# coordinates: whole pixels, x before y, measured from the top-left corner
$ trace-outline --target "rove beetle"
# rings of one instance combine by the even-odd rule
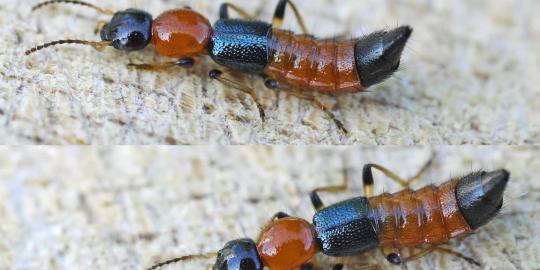
[[[247,239],[238,239],[230,241],[217,253],[184,256],[159,263],[146,270],[153,270],[171,263],[193,259],[207,259],[216,257],[212,270],[262,270],[265,266],[270,270],[312,270],[315,266],[310,262],[315,254],[321,252],[326,255],[337,257],[352,256],[380,248],[390,263],[400,265],[423,256],[433,251],[439,251],[454,255],[480,267],[476,260],[441,246],[453,238],[469,235],[495,217],[501,210],[503,203],[503,194],[509,179],[509,173],[504,169],[488,172],[482,171],[474,172],[462,177],[452,179],[438,186],[430,185],[414,191],[408,187],[429,167],[430,159],[415,176],[407,180],[401,178],[386,168],[376,164],[366,164],[363,169],[364,196],[355,197],[325,207],[317,192],[344,192],[349,184],[346,176],[342,185],[317,188],[311,192],[310,198],[316,212],[311,223],[301,218],[290,216],[282,212],[277,213],[262,230],[257,240]],[[373,196],[373,168],[378,170],[405,188],[401,191]],[[406,248],[420,250],[403,257],[399,251]],[[360,269],[381,269],[380,265],[366,265]],[[345,266],[342,262],[333,266],[332,270],[340,270]]]
[[[317,99],[314,93],[335,94],[359,92],[390,77],[399,67],[402,52],[412,32],[410,26],[401,26],[389,31],[377,31],[361,38],[343,39],[319,39],[309,35],[299,11],[290,0],[280,0],[275,10],[272,24],[256,20],[241,8],[229,3],[221,4],[219,20],[212,26],[204,16],[188,8],[170,10],[163,13],[154,19],[148,12],[131,8],[123,11],[115,12],[81,1],[59,0],[44,2],[33,7],[33,10],[52,4],[63,3],[76,4],[92,8],[106,15],[113,15],[109,23],[100,22],[96,30],[100,32],[101,41],[90,41],[69,39],[55,41],[43,44],[26,51],[27,55],[47,47],[62,44],[79,44],[88,45],[100,50],[110,45],[116,49],[129,52],[143,49],[151,43],[158,54],[178,59],[171,62],[147,64],[129,64],[140,69],[155,70],[178,66],[189,68],[193,66],[197,57],[208,55],[217,63],[232,71],[261,75],[265,80],[265,86],[270,89],[285,90],[291,95],[310,101],[314,106],[323,110],[343,132],[348,133],[342,122],[337,119],[330,109]],[[262,120],[264,121],[264,109],[253,89],[240,83],[220,70],[211,70],[209,77],[251,95],[258,108]],[[281,29],[287,5],[291,7],[304,34],[299,35]],[[230,19],[229,8],[241,15],[245,19]]]

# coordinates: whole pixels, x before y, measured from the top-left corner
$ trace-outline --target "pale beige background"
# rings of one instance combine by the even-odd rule
[[[430,149],[368,148],[225,148],[217,147],[197,148],[134,148],[130,147],[108,148],[10,148],[0,149],[0,269],[141,269],[159,260],[192,253],[218,250],[226,241],[241,237],[257,237],[259,231],[271,215],[280,210],[311,220],[314,211],[309,202],[309,191],[318,186],[340,183],[342,167],[349,167],[352,182],[351,192],[337,196],[323,196],[327,203],[361,194],[361,166],[368,162],[382,163],[404,177],[411,176],[430,156]],[[539,218],[540,184],[540,149],[486,147],[482,148],[463,147],[459,148],[437,148],[434,164],[417,187],[446,180],[482,168],[488,170],[506,167],[511,173],[511,181],[507,190],[502,214],[475,234],[463,240],[451,242],[450,247],[475,258],[483,264],[483,269],[540,269],[540,222]],[[436,253],[409,264],[407,269],[479,269],[451,256]],[[398,187],[376,173],[376,191],[397,191]],[[365,257],[355,257],[350,260],[380,262],[387,269],[400,269],[387,266],[380,252],[374,252]],[[173,266],[168,269],[202,269],[210,261]],[[321,269],[328,269],[332,260],[321,256]]]
[[[257,76],[245,77],[245,82],[253,86],[265,101],[267,121],[263,124],[251,99],[238,91],[208,80],[206,73],[216,65],[208,61],[188,72],[178,69],[156,73],[135,71],[124,66],[130,62],[146,62],[162,60],[154,55],[151,48],[138,53],[127,54],[110,49],[100,53],[88,48],[68,46],[44,51],[27,58],[22,53],[30,47],[51,40],[65,38],[98,39],[92,34],[96,19],[107,19],[91,10],[66,6],[30,13],[30,7],[38,1],[2,0],[0,11],[0,143],[89,143],[106,144],[129,143],[299,143],[426,144],[459,144],[468,143],[499,144],[540,143],[540,45],[540,1],[533,0],[459,1],[433,0],[344,0],[336,1],[324,0],[296,1],[312,33],[323,38],[340,34],[355,36],[404,24],[411,24],[415,30],[404,56],[402,69],[396,76],[366,93],[325,98],[327,104],[332,105],[351,133],[347,136],[342,135],[322,112],[305,102],[266,90]],[[162,11],[188,4],[215,21],[220,1],[190,0],[121,0],[91,2],[116,10],[135,6],[147,10],[156,16]],[[233,0],[250,11],[260,10],[262,19],[270,21],[276,1]],[[291,16],[286,16],[286,29],[299,29]]]

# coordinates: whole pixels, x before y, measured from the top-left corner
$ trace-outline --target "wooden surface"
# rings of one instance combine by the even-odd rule
[[[244,237],[255,238],[268,219],[277,211],[284,211],[311,221],[314,211],[309,202],[309,193],[314,187],[341,183],[343,167],[348,168],[352,191],[339,195],[322,195],[323,202],[330,203],[361,194],[361,170],[364,163],[372,162],[387,166],[403,177],[412,177],[430,156],[430,149],[373,148],[287,148],[157,147],[145,148],[123,147],[93,148],[3,147],[0,153],[0,269],[142,269],[157,261],[192,253],[216,251],[228,240]],[[488,170],[505,168],[511,172],[511,179],[506,193],[502,214],[470,237],[449,243],[450,248],[472,257],[483,264],[482,269],[539,269],[540,239],[539,203],[540,199],[540,148],[454,147],[437,148],[433,165],[415,187],[438,183],[482,168]],[[408,265],[408,269],[479,269],[460,259],[436,252]],[[376,172],[375,193],[396,191],[400,188]],[[361,257],[348,258],[349,262],[379,262],[388,270],[394,269],[384,262],[384,257],[377,251]],[[211,261],[172,266],[168,269],[203,269]],[[319,256],[320,269],[326,269],[336,260]],[[347,270],[359,268],[351,265]]]
[[[157,72],[144,72],[125,67],[129,63],[141,63],[167,60],[156,56],[151,48],[128,54],[110,49],[100,52],[79,46],[65,46],[43,51],[29,57],[22,55],[25,50],[40,43],[65,38],[99,39],[93,32],[97,19],[108,19],[91,10],[67,5],[50,7],[31,14],[30,7],[38,1],[3,0],[0,8],[0,143],[40,143],[142,144],[227,143],[257,143],[394,144],[515,144],[540,142],[540,53],[540,20],[537,14],[540,2],[533,0],[460,1],[394,0],[384,1],[330,0],[296,1],[309,29],[320,38],[338,35],[359,36],[381,29],[389,29],[405,23],[414,27],[414,33],[404,53],[401,69],[393,78],[375,87],[368,93],[323,97],[323,101],[342,119],[350,134],[343,135],[320,110],[297,98],[267,90],[258,76],[242,76],[242,81],[254,88],[266,105],[266,121],[262,122],[254,103],[249,96],[208,79],[208,71],[217,66],[206,58],[190,72],[179,69]],[[220,1],[119,0],[91,2],[115,10],[136,6],[146,10],[155,16],[166,10],[187,4],[216,21]],[[270,21],[276,1],[233,0],[248,11],[259,11],[261,20]],[[299,31],[291,12],[287,13],[284,28]]]

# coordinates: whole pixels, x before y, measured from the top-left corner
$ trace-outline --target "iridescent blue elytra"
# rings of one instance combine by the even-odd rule
[[[214,34],[209,43],[209,54],[214,61],[219,64],[242,72],[258,74],[262,74],[268,63],[268,39],[271,35],[272,26],[267,23],[259,21],[250,21],[234,19],[220,19],[214,25]]]
[[[317,212],[313,218],[313,223],[318,235],[318,240],[322,252],[327,255],[334,256],[349,256],[361,253],[375,248],[379,245],[378,235],[371,222],[369,217],[370,207],[368,199],[364,197],[356,197],[329,206]]]

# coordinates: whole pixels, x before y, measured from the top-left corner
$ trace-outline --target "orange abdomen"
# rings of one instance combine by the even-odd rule
[[[375,227],[378,232],[380,245],[382,247],[415,247],[425,243],[428,244],[439,244],[447,242],[452,238],[469,234],[472,230],[462,215],[459,209],[455,194],[455,188],[458,181],[450,181],[438,187],[434,186],[428,186],[415,191],[408,189],[397,193],[391,194],[386,193],[370,198],[369,201],[372,209],[371,216]]]
[[[324,93],[336,93],[355,92],[360,91],[365,88],[361,85],[355,62],[355,45],[357,40],[340,41],[330,40],[318,40],[311,36],[297,35],[287,31],[276,29],[272,29],[272,35],[268,43],[269,63],[265,70],[265,74],[271,78],[295,90],[309,90]]]

